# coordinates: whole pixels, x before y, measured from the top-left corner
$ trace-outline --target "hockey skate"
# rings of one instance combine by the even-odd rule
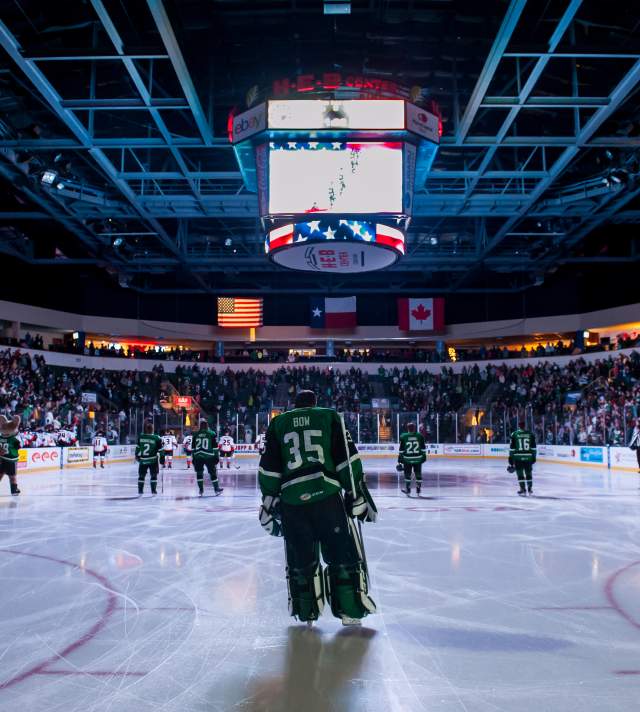
[[[522,489],[520,490],[519,490],[517,494],[520,496],[525,497],[526,497],[526,490]]]
[[[411,495],[411,488],[412,487],[408,486],[404,488],[401,488],[401,492],[407,495],[407,497],[410,497]]]
[[[18,484],[10,483],[10,488],[11,494],[12,496],[16,496],[20,494],[21,492],[17,485]]]
[[[362,626],[362,619],[355,618],[345,615],[341,616],[342,626]]]

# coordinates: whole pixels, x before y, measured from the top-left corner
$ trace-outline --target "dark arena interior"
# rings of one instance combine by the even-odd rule
[[[185,0],[1,0],[0,5],[0,457],[0,709],[34,712],[387,712],[633,712],[640,701],[640,237],[640,4],[595,0]]]

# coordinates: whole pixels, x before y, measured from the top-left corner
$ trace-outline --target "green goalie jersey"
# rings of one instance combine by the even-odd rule
[[[336,411],[327,408],[307,407],[292,410],[279,415],[271,421],[266,436],[265,450],[260,459],[259,468],[259,484],[263,495],[280,496],[285,504],[299,505],[320,500],[344,489],[351,491],[349,467],[350,463],[356,490],[363,478],[362,465],[356,448],[347,430],[348,447],[343,434],[342,423]]]
[[[536,461],[537,453],[536,439],[532,432],[524,429],[518,429],[512,433],[510,442],[509,459],[514,463],[533,463]]]
[[[415,432],[405,432],[400,435],[400,444],[398,461],[402,464],[423,464],[426,460],[426,443],[422,434]]]

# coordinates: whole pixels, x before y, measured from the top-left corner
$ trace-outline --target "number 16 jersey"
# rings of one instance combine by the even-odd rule
[[[280,496],[284,503],[300,505],[321,500],[343,489],[351,490],[349,467],[350,463],[357,489],[362,477],[362,467],[359,456],[348,432],[346,444],[340,419],[335,410],[325,408],[310,407],[296,409],[280,414],[272,420],[267,431],[265,449],[260,459],[259,472],[259,483],[263,495]]]

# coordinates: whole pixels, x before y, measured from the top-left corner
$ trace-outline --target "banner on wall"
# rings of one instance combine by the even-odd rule
[[[63,449],[63,464],[72,465],[89,465],[92,461],[92,449],[89,447],[67,447]]]
[[[444,455],[465,455],[469,456],[472,455],[476,456],[482,454],[482,448],[480,444],[445,444],[443,448]]]
[[[62,448],[56,447],[48,448],[35,448],[25,450],[26,456],[26,471],[41,469],[60,468],[62,463]]]
[[[583,462],[604,464],[606,460],[603,446],[602,447],[581,446],[580,449],[580,460]]]
[[[610,468],[628,468],[636,471],[639,469],[636,452],[626,447],[612,447],[610,450]]]

